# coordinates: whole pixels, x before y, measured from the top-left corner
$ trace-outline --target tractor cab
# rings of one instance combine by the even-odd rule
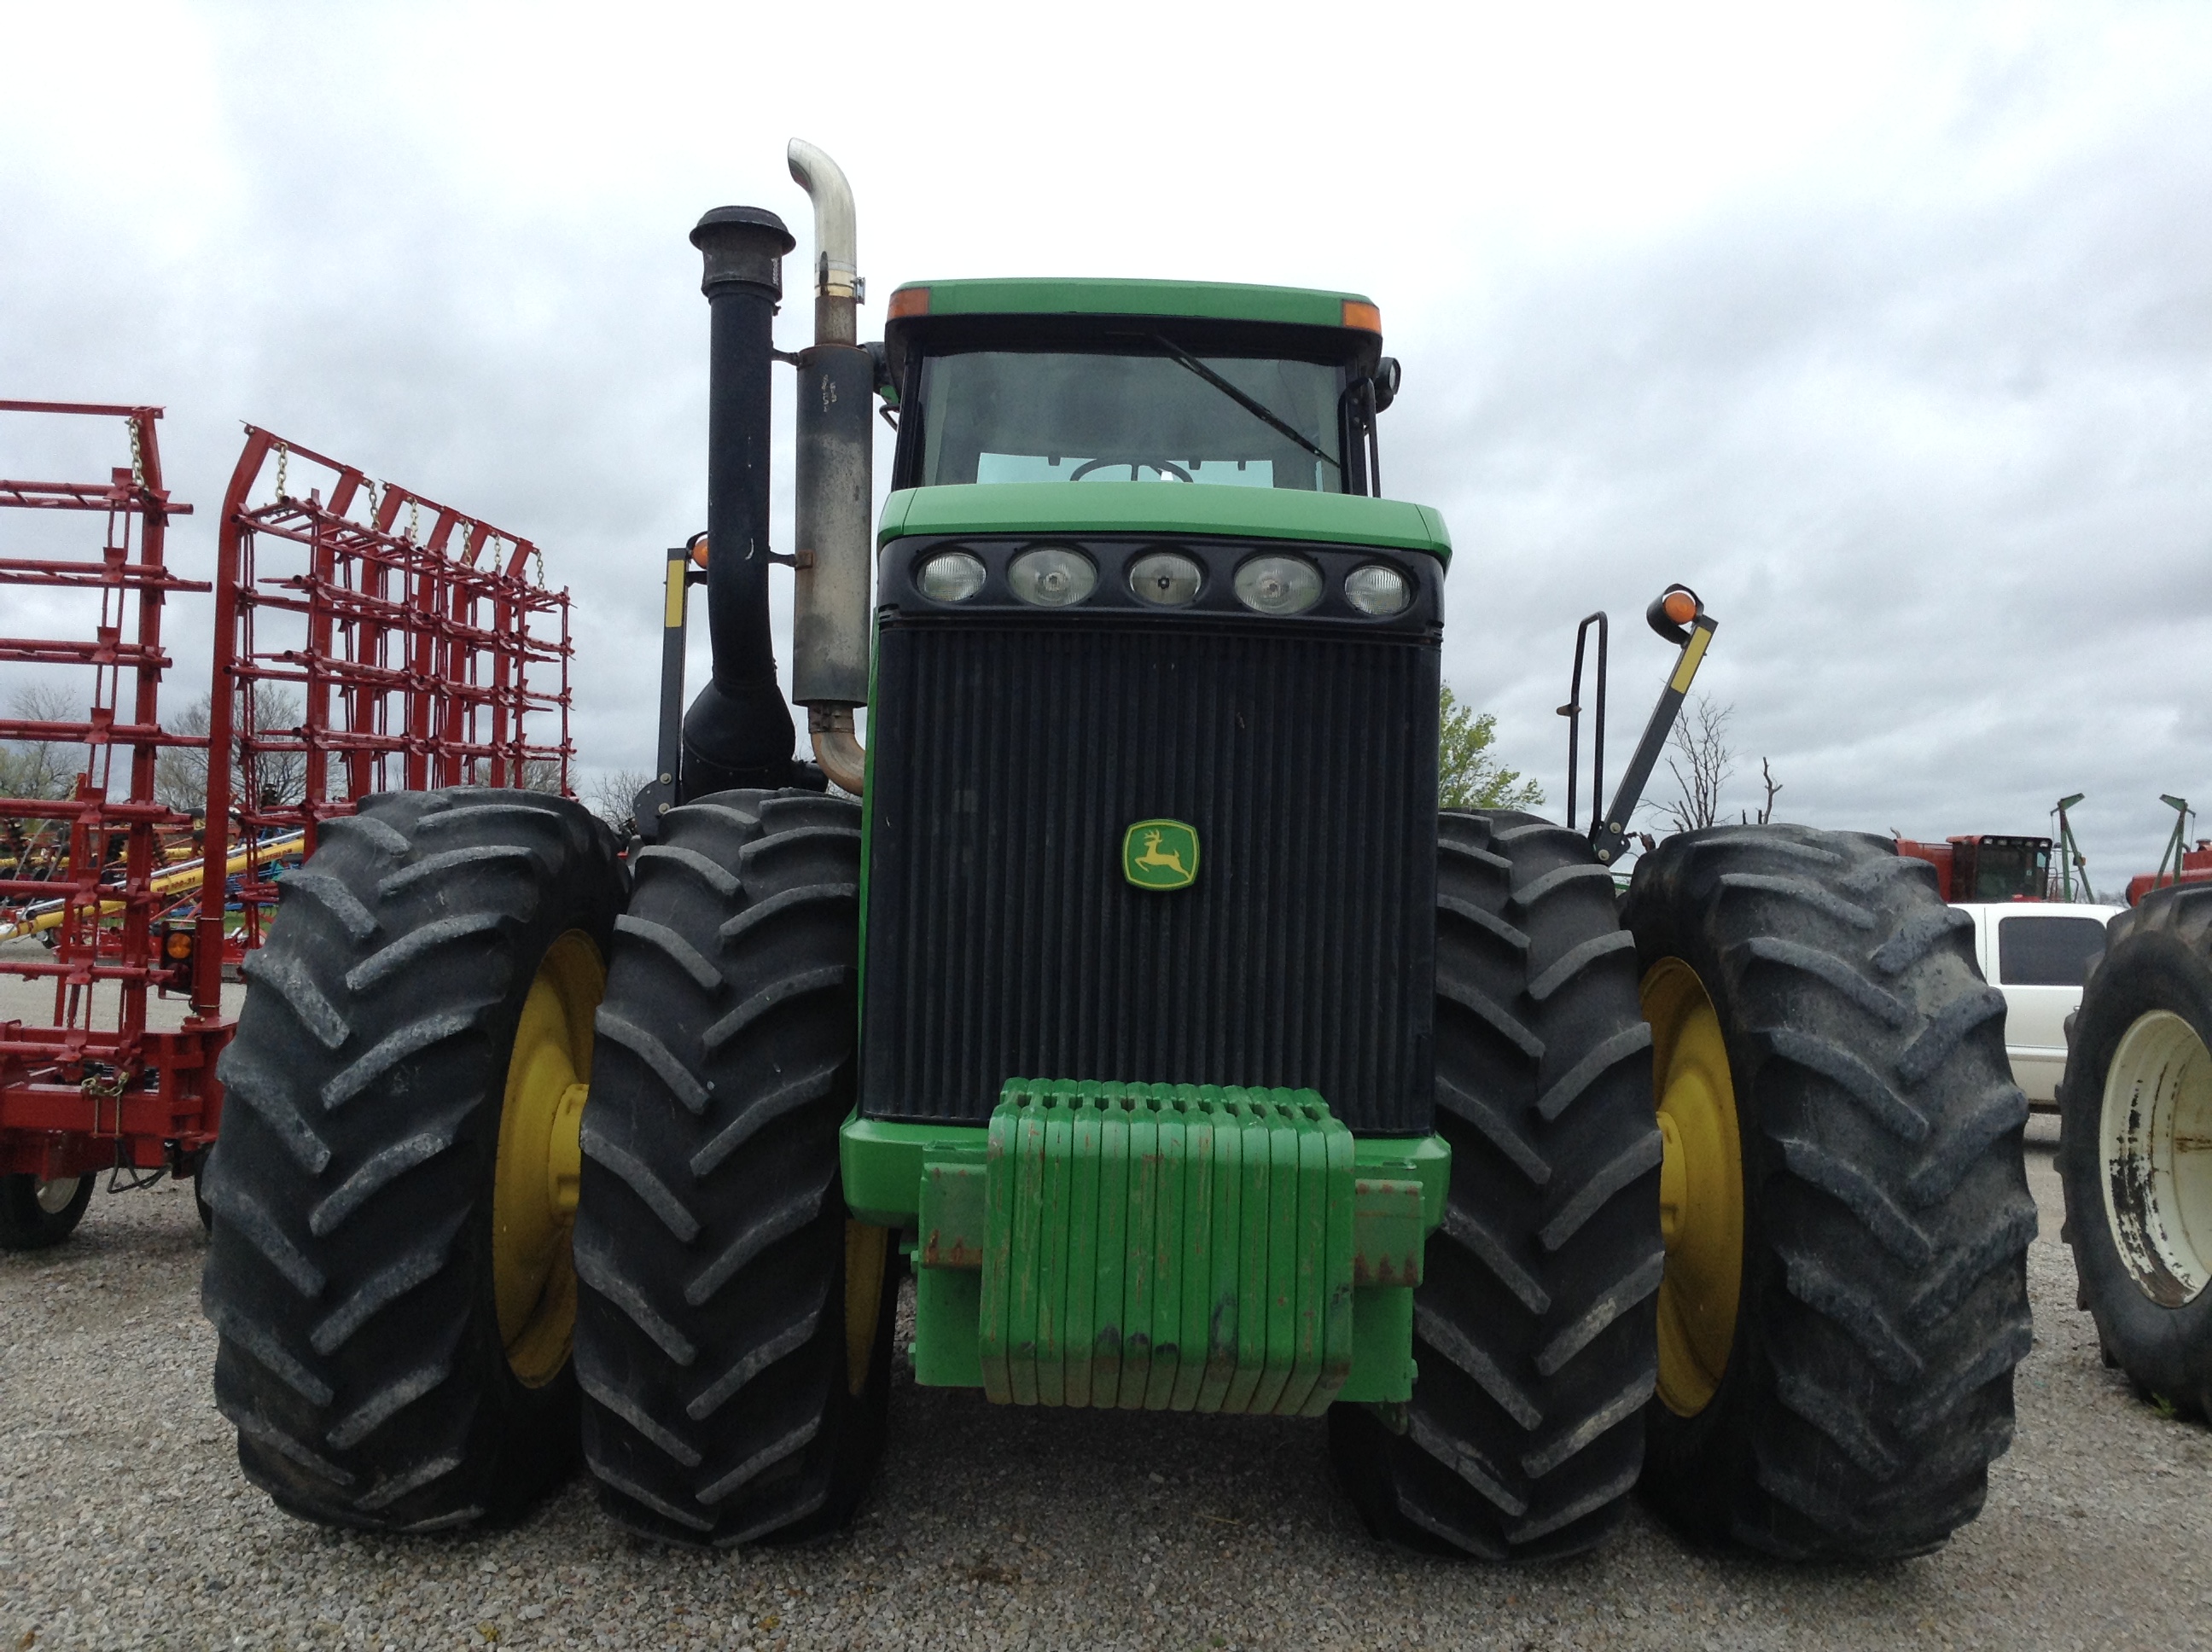
[[[1947,902],[1990,902],[2046,899],[2051,878],[2052,841],[2049,837],[1990,835],[1954,835],[1941,844],[1899,839],[1896,850],[1901,856],[1926,860],[1936,868],[1939,892]]]
[[[969,281],[908,285],[892,295],[884,345],[888,395],[902,409],[895,486],[1127,481],[1363,495],[1380,492],[1374,423],[1395,392],[1397,362],[1380,355],[1380,312],[1358,295],[1240,285],[1136,281]]]

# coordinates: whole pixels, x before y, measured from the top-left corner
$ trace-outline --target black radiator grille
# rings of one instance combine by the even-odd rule
[[[879,633],[872,783],[861,1107],[873,1118],[981,1122],[1007,1077],[1313,1086],[1356,1132],[1415,1133],[1430,1128],[1437,655],[1434,640],[1191,623],[1093,629],[1065,624],[891,623]],[[1171,894],[1136,890],[1121,872],[1122,835],[1133,822],[1164,816],[1194,825],[1201,845],[1197,884]]]

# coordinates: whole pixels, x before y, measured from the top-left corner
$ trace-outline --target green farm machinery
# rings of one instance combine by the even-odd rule
[[[336,1526],[416,1532],[512,1515],[583,1457],[612,1518],[651,1539],[708,1546],[805,1536],[851,1519],[884,1444],[898,1293],[913,1281],[913,1377],[1014,1404],[1322,1418],[1339,1479],[1376,1534],[1405,1547],[1502,1559],[1586,1548],[1643,1493],[1688,1530],[1790,1557],[1887,1557],[1929,1550],[1979,1509],[2029,1339],[2024,1254],[2034,1228],[1997,997],[1923,864],[1881,839],[1778,825],[1685,833],[1644,853],[1616,897],[1630,815],[1715,629],[1694,593],[1672,586],[1646,616],[1680,652],[1624,782],[1587,824],[1437,807],[1439,664],[1449,539],[1435,511],[1381,495],[1378,422],[1399,387],[1375,305],[1355,294],[1164,281],[963,280],[898,288],[879,344],[860,342],[851,194],[829,157],[794,143],[791,167],[814,201],[814,343],[786,357],[771,337],[791,236],[770,212],[723,207],[696,228],[713,329],[707,533],[667,555],[660,756],[628,843],[561,799],[460,788],[368,797],[291,879],[230,1053],[206,1302],[222,1339],[215,1386],[249,1476],[292,1513]],[[769,380],[780,358],[797,378],[796,534],[787,556],[769,543]],[[801,761],[769,645],[769,568],[794,569],[793,684],[815,760]],[[704,587],[713,677],[684,709],[683,639],[690,589]],[[879,410],[898,432],[888,504],[873,517],[871,451]]]

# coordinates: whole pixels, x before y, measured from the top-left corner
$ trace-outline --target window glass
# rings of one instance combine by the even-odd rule
[[[1338,411],[1344,371],[1336,366],[1278,358],[1206,357],[1203,365],[1273,414],[1327,457],[1317,457],[1216,386],[1170,355],[1066,351],[971,351],[924,358],[921,483],[1113,481],[1344,491]]]
[[[1998,923],[2000,984],[2080,987],[2091,966],[2100,957],[2106,943],[2106,925],[2094,919],[2073,916],[2006,915]]]
[[[2038,899],[2045,895],[2048,874],[2046,852],[2034,845],[1984,842],[1977,846],[1975,884],[1971,898],[1982,902],[2002,902],[2021,896]]]

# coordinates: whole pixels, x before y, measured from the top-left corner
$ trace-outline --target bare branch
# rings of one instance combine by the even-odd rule
[[[1674,831],[1683,832],[1712,826],[1717,819],[1722,787],[1733,770],[1733,757],[1727,743],[1727,727],[1733,713],[1733,706],[1717,706],[1701,693],[1674,728],[1668,764],[1677,787],[1677,798],[1662,806]]]
[[[590,785],[585,796],[589,808],[619,834],[629,829],[635,798],[652,780],[653,775],[643,771],[625,768],[600,771]]]

